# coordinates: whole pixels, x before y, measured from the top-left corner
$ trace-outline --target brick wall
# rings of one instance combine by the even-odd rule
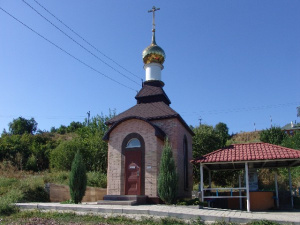
[[[108,146],[108,195],[125,195],[125,173],[124,169],[125,161],[124,155],[122,155],[122,143],[124,139],[128,134],[132,133],[136,133],[140,134],[143,138],[145,143],[145,195],[148,195],[150,197],[157,196],[156,192],[157,186],[156,182],[157,166],[157,158],[156,154],[158,146],[157,139],[154,128],[148,123],[144,121],[136,119],[132,119],[123,122],[114,129],[110,134]]]
[[[145,195],[152,197],[157,197],[157,181],[159,170],[159,165],[164,142],[156,137],[154,128],[148,123],[142,120],[132,119],[119,124],[110,134],[108,146],[108,195],[125,195],[125,173],[124,169],[125,159],[122,153],[122,142],[127,135],[131,133],[138,133],[143,137],[145,144]],[[189,189],[184,191],[183,148],[183,144],[184,136],[186,136],[188,145],[188,161],[192,160],[192,138],[190,134],[178,119],[174,118],[172,119],[150,121],[161,128],[169,138],[173,150],[173,154],[177,167],[178,175],[179,173],[178,193],[180,197],[190,197],[192,188],[192,166],[190,163],[188,168],[189,180]]]
[[[178,193],[179,197],[191,197],[191,193],[193,184],[193,177],[192,175],[193,167],[191,163],[188,164],[189,186],[188,190],[184,190],[184,172],[183,165],[184,167],[183,147],[184,135],[187,139],[188,151],[188,162],[193,159],[192,156],[192,137],[191,135],[177,118],[173,118],[171,119],[152,121],[152,122],[161,128],[167,135],[172,146],[174,159],[176,164],[178,175],[179,180],[178,185]],[[159,165],[161,153],[160,151],[158,158],[159,158],[158,163]]]
[[[49,194],[50,198],[50,202],[61,202],[66,201],[71,199],[70,195],[69,186],[65,185],[60,185],[51,183],[47,183],[45,187]],[[103,188],[87,187],[84,198],[83,198],[82,202],[95,202],[101,200],[103,200],[103,196],[106,195],[107,191],[108,190]]]

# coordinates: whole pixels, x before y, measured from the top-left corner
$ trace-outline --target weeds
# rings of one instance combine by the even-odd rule
[[[279,223],[271,221],[265,220],[262,220],[258,221],[254,221],[248,224],[249,225],[279,225]]]
[[[16,190],[12,189],[7,194],[0,197],[0,215],[9,215],[18,212],[19,209],[12,203],[14,203],[20,200],[23,196],[21,191],[20,190]]]
[[[167,218],[156,219],[152,218],[143,218],[140,220],[131,219],[124,216],[113,216],[106,218],[102,216],[90,215],[77,215],[74,213],[63,213],[51,212],[29,211],[22,211],[11,216],[3,217],[3,223],[26,224],[72,224],[76,223],[83,224],[122,224],[135,225],[139,224],[156,225],[180,225],[189,224],[179,219]]]

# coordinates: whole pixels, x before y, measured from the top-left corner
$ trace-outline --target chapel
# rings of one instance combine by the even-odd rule
[[[144,49],[142,54],[145,72],[145,80],[141,89],[135,97],[137,102],[134,106],[114,117],[105,123],[110,127],[104,137],[108,144],[107,196],[129,195],[146,196],[151,202],[158,202],[159,198],[158,193],[158,178],[160,165],[160,161],[165,139],[168,138],[171,145],[178,175],[178,197],[191,197],[192,185],[192,165],[190,162],[192,159],[192,140],[193,132],[191,129],[177,112],[170,107],[171,102],[164,90],[164,83],[162,79],[161,73],[164,68],[163,64],[166,58],[165,52],[161,47],[157,45],[155,38],[155,19],[154,14],[157,9],[154,7],[148,11],[153,13],[153,19],[152,40],[150,45]]]

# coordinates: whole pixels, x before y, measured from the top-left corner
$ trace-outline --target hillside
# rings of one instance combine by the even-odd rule
[[[260,132],[262,131],[255,131],[253,132],[244,132],[235,134],[231,137],[230,144],[236,144],[247,143],[251,143],[260,142],[259,136],[260,138]]]

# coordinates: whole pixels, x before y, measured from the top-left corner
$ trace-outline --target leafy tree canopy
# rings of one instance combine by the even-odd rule
[[[229,132],[229,130],[226,124],[221,122],[219,123],[214,127],[216,128],[214,128],[220,139],[222,146],[223,147],[225,147],[226,143],[230,136],[228,132]]]
[[[26,133],[31,134],[33,134],[37,129],[37,125],[38,125],[34,118],[32,118],[29,120],[26,119],[22,117],[18,117],[20,118],[15,119],[10,123],[9,124],[9,130],[10,134],[17,135],[21,135]]]
[[[296,131],[294,134],[294,135],[288,137],[283,140],[282,145],[282,146],[294,149],[296,149],[300,150],[300,131]]]
[[[201,157],[201,156],[221,148],[225,146],[226,143],[229,138],[228,129],[227,125],[224,123],[218,123],[215,127],[204,124],[194,128],[193,130],[195,134],[193,138],[193,158],[196,159]],[[194,166],[193,171],[194,182],[198,182],[199,180],[199,166]]]
[[[284,140],[285,139],[287,138],[287,134],[285,134],[283,130],[279,127],[270,127],[272,128],[261,131],[260,136],[260,140],[263,142],[277,145],[281,145]]]

